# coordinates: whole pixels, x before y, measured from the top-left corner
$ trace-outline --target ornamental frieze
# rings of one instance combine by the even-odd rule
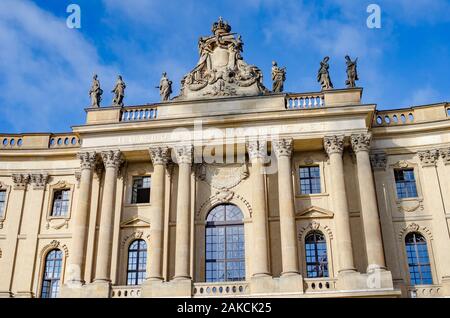
[[[249,175],[247,164],[243,163],[245,164],[239,165],[230,165],[208,164],[202,164],[196,165],[195,171],[197,179],[205,182],[212,187],[218,190],[229,189],[235,187],[248,177]]]

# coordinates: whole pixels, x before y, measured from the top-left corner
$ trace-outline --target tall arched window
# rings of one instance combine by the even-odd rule
[[[243,214],[237,206],[228,204],[216,206],[208,215],[206,225],[206,282],[239,281],[245,280],[245,246],[243,218]]]
[[[414,232],[408,234],[405,239],[406,251],[408,263],[410,278],[411,285],[424,285],[433,284],[431,270],[426,239],[419,233]]]
[[[306,236],[305,241],[306,266],[307,270],[307,278],[327,277],[329,276],[328,269],[327,248],[326,241],[324,236],[322,232],[316,231],[312,231]]]
[[[59,294],[61,273],[63,256],[61,250],[55,249],[48,252],[45,261],[44,273],[41,292],[41,298],[56,298]]]
[[[144,281],[146,277],[147,255],[147,243],[143,240],[134,240],[130,245],[128,251],[128,257],[127,280],[127,285],[140,285]]]

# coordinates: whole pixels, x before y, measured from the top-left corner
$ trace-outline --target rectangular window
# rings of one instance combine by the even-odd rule
[[[0,190],[0,218],[3,217],[6,204],[6,190]]]
[[[134,179],[133,177],[132,199],[132,204],[147,203],[151,202],[150,201],[150,200],[151,177],[135,177]]]
[[[417,191],[415,177],[414,173],[414,169],[395,169],[394,171],[396,186],[397,195],[399,199],[408,198],[414,198],[418,196]]]
[[[319,166],[311,166],[309,167],[300,167],[299,173],[300,175],[300,193],[303,195],[313,194],[317,194],[321,193],[320,170]]]
[[[69,209],[69,198],[70,190],[66,189],[62,190],[58,190],[54,192],[53,200],[53,204],[51,216],[56,217],[64,217],[68,215]]]

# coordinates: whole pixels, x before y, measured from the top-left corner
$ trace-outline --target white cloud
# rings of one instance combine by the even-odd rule
[[[410,106],[414,106],[430,104],[436,102],[440,102],[440,96],[439,92],[434,89],[430,86],[425,86],[414,91],[411,97],[405,100],[405,104],[409,105]]]

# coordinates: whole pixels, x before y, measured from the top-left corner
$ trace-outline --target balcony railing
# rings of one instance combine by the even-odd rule
[[[439,285],[423,285],[419,286],[412,286],[408,288],[408,292],[410,297],[413,298],[432,298],[441,297],[441,286]]]
[[[193,290],[193,297],[220,297],[245,295],[249,294],[249,288],[247,282],[219,282],[217,283],[194,283]]]
[[[144,107],[130,108],[128,107],[123,109],[121,112],[120,121],[124,122],[135,121],[144,121],[153,120],[157,119],[158,115],[158,111],[156,107],[146,106],[142,106]]]
[[[9,150],[34,149],[73,148],[77,148],[81,146],[81,141],[77,135],[72,133],[64,133],[60,134],[14,134],[0,135],[0,149]]]
[[[411,124],[415,122],[414,109],[404,109],[406,110],[386,111],[381,111],[376,113],[374,120],[374,126],[387,126],[402,125]]]
[[[139,298],[141,295],[141,287],[139,286],[113,286],[111,290],[111,298]]]
[[[305,279],[304,280],[304,286],[305,292],[323,292],[332,291],[336,289],[336,280],[331,278],[307,278]]]
[[[324,93],[312,93],[310,94],[290,94],[286,96],[286,107],[288,110],[307,109],[312,109],[321,108],[325,106],[324,97]]]

